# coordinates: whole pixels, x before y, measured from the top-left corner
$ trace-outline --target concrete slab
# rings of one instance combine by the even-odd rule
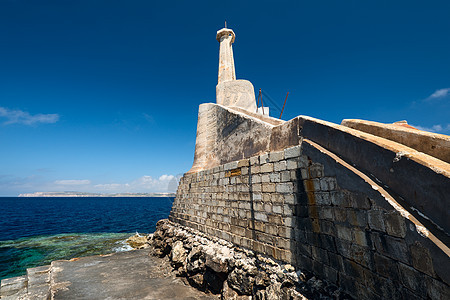
[[[148,255],[149,250],[139,250],[117,253],[106,256],[92,256],[69,261],[52,261],[52,273],[51,292],[54,300],[63,299],[67,300],[74,299],[88,299],[92,300],[99,299],[175,299],[198,300],[219,299],[213,295],[207,295],[186,284],[172,273],[167,261]]]
[[[25,275],[23,276],[16,277],[4,279],[1,281],[0,294],[0,298],[3,300],[16,299],[23,299],[27,293],[27,276]]]

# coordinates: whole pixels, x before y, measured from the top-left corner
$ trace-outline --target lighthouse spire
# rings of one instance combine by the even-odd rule
[[[235,33],[230,29],[226,28],[226,20],[225,23],[225,27],[217,32],[216,39],[220,42],[219,59],[218,84],[224,82],[236,80],[235,69],[233,54],[232,44],[234,43],[235,37]]]

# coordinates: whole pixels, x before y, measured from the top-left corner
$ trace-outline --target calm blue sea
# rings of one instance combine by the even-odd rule
[[[161,219],[168,217],[174,198],[168,197],[163,198],[149,197],[85,197],[70,198],[38,197],[23,198],[13,197],[0,197],[0,279],[21,275],[25,274],[27,268],[48,264],[52,261],[58,259],[67,259],[90,255],[105,254],[129,249],[124,242],[128,237],[136,233],[150,233],[154,231],[156,222]]]

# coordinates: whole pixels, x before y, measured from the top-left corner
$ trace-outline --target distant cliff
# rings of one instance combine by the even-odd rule
[[[43,192],[27,193],[19,194],[18,197],[175,197],[175,193],[118,193],[110,194],[90,193],[80,192],[68,191],[66,192]]]

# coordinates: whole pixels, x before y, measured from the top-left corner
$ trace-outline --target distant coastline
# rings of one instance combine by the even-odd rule
[[[68,191],[66,192],[43,192],[27,193],[19,194],[18,197],[175,197],[175,193],[118,193],[108,194],[94,193],[78,192]]]

